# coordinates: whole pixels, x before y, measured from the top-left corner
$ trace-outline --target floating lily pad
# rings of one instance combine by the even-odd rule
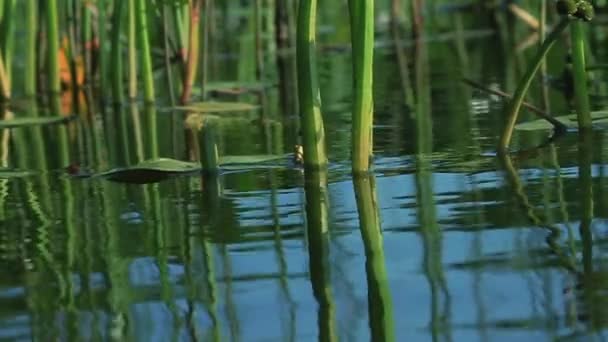
[[[191,162],[183,161],[167,158],[159,158],[157,159],[147,160],[129,167],[119,168],[114,169],[92,176],[118,182],[139,184],[154,183],[167,179],[173,176],[195,174],[204,171],[198,162]],[[220,171],[240,171],[249,170],[257,168],[284,167],[285,163],[272,163],[286,160],[289,154],[283,155],[261,155],[239,156],[227,156],[220,158],[219,163]]]
[[[76,115],[72,115],[67,117],[60,116],[40,117],[34,117],[18,118],[6,120],[0,120],[0,129],[5,128],[12,128],[25,127],[47,125],[51,125],[65,123],[70,121],[76,117]]]
[[[252,82],[248,83],[244,82],[211,82],[205,85],[205,90],[208,92],[216,92],[228,94],[238,94],[246,92],[251,92],[260,91],[267,87],[267,85],[263,83],[259,82]]]
[[[96,175],[96,176],[110,180],[120,182],[141,184],[157,182],[168,178],[175,175],[193,173],[197,172],[201,170],[200,164],[196,163],[176,160],[168,158],[160,158],[158,159],[148,160],[129,167],[113,169]]]
[[[194,112],[199,113],[218,113],[239,112],[255,110],[257,106],[248,103],[236,102],[227,102],[207,101],[209,102],[204,102],[192,103],[187,105],[174,107],[171,109],[182,111]]]
[[[220,157],[219,162],[220,167],[222,170],[235,171],[257,168],[280,167],[284,167],[285,163],[282,162],[287,160],[289,153],[284,155],[253,155],[231,156]]]
[[[18,170],[7,168],[1,167],[0,170],[0,179],[16,178],[25,177],[32,175],[31,171],[22,170]]]
[[[547,121],[543,119],[539,119],[522,123],[516,125],[515,128],[516,129],[524,131],[543,130],[550,130],[554,126]],[[593,125],[608,125],[608,111],[596,111],[591,113],[592,121]],[[555,118],[564,124],[567,128],[575,128],[578,126],[576,114],[571,114],[555,117]]]

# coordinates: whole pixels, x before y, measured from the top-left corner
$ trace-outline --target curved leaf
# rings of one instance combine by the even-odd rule
[[[24,177],[32,175],[32,171],[21,170],[17,170],[8,168],[0,167],[0,179],[17,178]]]
[[[233,171],[237,171],[257,168],[280,167],[286,167],[287,158],[291,155],[289,154],[282,155],[248,155],[228,156],[220,157],[219,162],[220,167],[222,170]]]
[[[167,158],[159,158],[157,159],[147,160],[129,167],[113,169],[96,175],[96,176],[110,180],[120,182],[141,184],[157,182],[168,178],[175,175],[182,174],[194,173],[201,170],[200,164],[196,163],[183,161]]]
[[[239,112],[255,110],[257,106],[248,103],[236,102],[223,102],[209,101],[205,102],[191,103],[187,105],[181,106],[177,106],[170,108],[175,110],[192,112],[199,113],[216,113]]]
[[[65,117],[61,116],[43,117],[30,117],[18,118],[6,120],[0,120],[0,129],[5,128],[14,128],[35,126],[46,125],[60,124],[68,122],[72,120],[78,116],[75,115]]]

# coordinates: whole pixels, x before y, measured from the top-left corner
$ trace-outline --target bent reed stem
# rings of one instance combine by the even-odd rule
[[[514,128],[525,96],[535,75],[547,54],[559,36],[566,28],[570,23],[570,19],[566,18],[562,18],[543,43],[540,48],[519,84],[509,105],[507,113],[508,117],[506,126],[500,139],[498,150],[506,150],[509,146]]]

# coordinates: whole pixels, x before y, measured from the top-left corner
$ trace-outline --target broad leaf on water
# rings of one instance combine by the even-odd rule
[[[250,155],[228,156],[220,157],[219,164],[221,169],[234,171],[239,170],[245,170],[253,168],[257,168],[278,167],[285,166],[285,162],[290,155],[285,153],[284,155]]]
[[[160,158],[143,161],[135,165],[129,167],[113,169],[99,174],[95,176],[119,182],[143,184],[157,182],[166,179],[171,176],[181,174],[185,174],[197,172],[201,170],[200,164],[196,163],[183,161],[167,158]]]
[[[247,92],[252,92],[261,91],[269,85],[259,82],[248,82],[250,83],[242,82],[211,82],[205,85],[205,91],[210,92],[215,92],[227,94],[232,94],[236,95],[241,94]]]
[[[199,113],[218,113],[239,112],[255,110],[257,106],[248,103],[236,102],[225,102],[209,101],[205,102],[191,103],[187,105],[174,107],[171,109],[182,111],[194,112]]]
[[[516,125],[515,128],[522,131],[545,130],[550,130],[554,126],[547,121],[543,119],[538,119],[532,121],[524,122]],[[608,125],[608,111],[595,111],[591,113],[592,121],[593,125]],[[571,128],[575,128],[578,126],[576,114],[570,114],[568,115],[558,116],[554,118],[563,123],[566,127]]]
[[[17,178],[29,176],[33,173],[31,171],[10,169],[12,168],[10,168],[0,167],[0,179]]]
[[[160,158],[143,161],[130,167],[116,168],[93,176],[113,181],[127,183],[142,184],[158,182],[166,179],[172,176],[197,173],[203,170],[201,166],[198,162],[193,162],[183,161],[167,158]],[[258,168],[281,167],[285,167],[285,161],[289,154],[283,155],[261,155],[239,156],[226,156],[219,159],[220,170],[233,171],[243,171]]]
[[[77,116],[74,115],[65,117],[61,116],[35,117],[29,117],[17,118],[6,120],[0,120],[0,128],[10,128],[27,127],[34,126],[49,125],[65,123],[72,120]]]

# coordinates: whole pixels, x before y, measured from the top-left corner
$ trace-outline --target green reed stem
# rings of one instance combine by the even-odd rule
[[[114,103],[122,103],[124,91],[123,82],[122,46],[120,41],[121,31],[123,20],[122,20],[125,8],[125,1],[118,1],[114,10],[112,20],[111,43],[111,50],[110,63],[113,69],[111,74],[112,80],[112,95]]]
[[[144,88],[144,99],[146,103],[154,103],[155,99],[154,82],[149,37],[147,17],[147,10],[146,8],[147,0],[137,0],[136,5],[137,14],[136,17],[138,44],[140,52],[140,56],[142,69]]]
[[[298,74],[297,80],[301,121],[302,125],[302,137],[304,152],[304,161],[305,167],[314,169],[326,167],[327,162],[323,121],[321,113],[321,100],[317,77],[316,54],[316,28],[317,0],[300,0],[297,23],[296,45],[297,65]]]
[[[11,95],[10,83],[8,77],[4,60],[1,54],[0,55],[0,94],[3,99],[10,99]]]
[[[519,83],[512,99],[509,103],[507,114],[508,117],[507,122],[498,146],[499,150],[506,150],[510,142],[512,135],[518,116],[521,107],[526,94],[536,73],[545,57],[550,49],[570,22],[569,18],[562,18],[558,24],[547,37],[548,38],[544,41],[532,62],[528,67],[526,73]]]
[[[217,144],[216,131],[216,125],[207,120],[203,123],[203,127],[199,130],[198,135],[199,161],[201,162],[204,172],[208,174],[216,174],[219,168],[218,164],[219,156]]]
[[[46,15],[48,50],[47,62],[48,72],[48,91],[53,94],[59,94],[61,89],[58,57],[59,51],[59,36],[58,13],[58,0],[46,0]]]
[[[0,40],[1,44],[0,48],[5,62],[6,74],[9,86],[11,82],[11,73],[12,57],[14,44],[15,22],[16,12],[15,14],[16,6],[16,0],[4,0],[4,13],[0,27]]]
[[[365,172],[369,170],[371,156],[373,152],[373,60],[374,38],[374,0],[349,0],[350,9],[351,41],[353,52],[354,96],[354,102],[352,118],[352,166],[353,172]]]
[[[570,24],[573,76],[574,80],[575,104],[579,128],[589,128],[592,124],[591,119],[588,88],[587,85],[587,78],[585,62],[585,35],[582,21],[576,20]]]
[[[81,5],[80,11],[81,15],[80,39],[81,51],[80,57],[81,57],[83,61],[86,78],[87,80],[91,80],[92,76],[92,46],[93,42],[92,39],[93,35],[92,28],[92,17],[91,12],[86,5]],[[75,59],[80,56],[75,56]]]
[[[176,34],[176,47],[181,61],[185,61],[187,55],[185,46],[188,39],[188,31],[186,28],[186,23],[185,19],[188,9],[188,4],[184,2],[182,3],[178,2],[174,2],[173,7],[172,5],[173,21],[175,26]]]
[[[135,2],[140,0],[129,0],[128,13],[128,56],[129,90],[129,99],[134,100],[137,96],[137,63],[136,30],[136,7]]]
[[[37,50],[37,29],[38,25],[37,10],[37,0],[26,0],[26,22],[27,28],[26,43],[26,52],[25,81],[25,96],[32,97],[36,95],[37,82],[37,66],[36,62]]]
[[[106,6],[106,0],[97,0],[98,16],[98,32],[99,48],[98,52],[99,64],[99,86],[98,90],[101,97],[103,99],[105,91],[107,87],[107,79],[108,57],[106,50],[107,44],[107,34],[106,23],[107,19]],[[120,3],[125,1],[120,1],[115,5],[120,7]]]
[[[186,62],[185,76],[183,80],[183,87],[180,101],[183,105],[189,101],[192,91],[192,87],[195,81],[197,71],[197,67],[199,63],[199,35],[200,29],[199,29],[201,5],[202,0],[192,0],[190,4],[190,11],[189,40],[187,52],[188,56]]]

